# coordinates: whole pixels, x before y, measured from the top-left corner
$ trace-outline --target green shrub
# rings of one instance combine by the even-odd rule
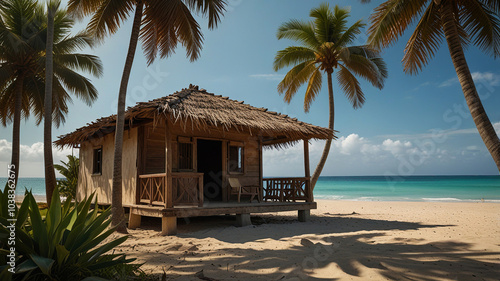
[[[11,224],[8,206],[8,195],[6,191],[0,193],[0,273],[0,280],[106,280],[101,277],[111,277],[121,273],[124,268],[131,268],[132,273],[128,272],[132,276],[139,272],[138,265],[128,264],[135,259],[128,259],[122,254],[105,254],[123,242],[129,237],[125,236],[105,243],[101,243],[114,232],[113,228],[108,228],[111,222],[109,208],[100,213],[97,208],[91,209],[92,202],[94,195],[79,203],[72,203],[69,197],[62,205],[57,189],[54,193],[51,204],[44,219],[31,192],[27,192],[22,203],[15,211],[15,239],[16,269],[14,274],[10,274],[7,256],[11,246],[8,240],[10,233],[8,228]]]
[[[79,161],[78,157],[71,155],[67,155],[68,160],[67,162],[61,161],[62,165],[56,164],[55,163],[54,167],[61,175],[66,178],[57,181],[57,185],[59,192],[62,196],[67,197],[72,196],[74,199],[76,196],[76,189],[78,184],[79,166]]]

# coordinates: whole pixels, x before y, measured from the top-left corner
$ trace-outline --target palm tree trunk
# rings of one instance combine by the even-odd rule
[[[468,106],[477,129],[482,139],[496,164],[500,173],[500,141],[484,109],[473,80],[468,66],[460,40],[455,18],[450,1],[444,1],[440,9],[442,25],[449,50],[458,78],[460,83]]]
[[[143,3],[139,0],[137,3],[129,46],[123,73],[119,91],[116,126],[115,137],[115,144],[113,168],[112,195],[112,226],[116,227],[116,230],[121,233],[127,233],[125,222],[124,212],[122,204],[122,157],[123,139],[125,119],[125,109],[127,88],[138,42],[143,10]]]
[[[48,11],[47,37],[46,46],[46,70],[44,110],[44,151],[45,173],[45,184],[47,204],[50,206],[53,192],[56,186],[55,170],[54,169],[52,149],[52,104],[53,64],[53,47],[54,25],[54,14],[55,12],[54,7],[49,4]]]
[[[311,189],[314,189],[316,183],[322,171],[327,159],[330,149],[333,138],[329,138],[326,142],[322,155],[318,164],[313,174],[311,181]],[[332,71],[327,71],[329,102],[329,129],[334,130],[334,118],[335,114],[334,103],[333,89],[332,80]]]
[[[19,177],[20,139],[20,128],[21,118],[22,100],[23,92],[24,76],[20,75],[17,79],[16,83],[15,96],[15,102],[14,115],[13,126],[12,147],[12,151],[10,171],[12,173],[8,175],[9,179],[13,173],[14,186],[18,187],[17,186],[17,182]]]

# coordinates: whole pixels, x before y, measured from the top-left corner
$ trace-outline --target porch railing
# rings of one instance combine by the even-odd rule
[[[187,205],[203,207],[203,193],[203,173],[172,173],[173,202],[174,206],[183,205]]]
[[[296,177],[294,178],[263,178],[263,195],[264,201],[287,202],[295,202],[298,200],[303,200],[307,202],[313,202],[312,193],[310,187],[310,177]]]
[[[172,199],[173,206],[203,206],[203,173],[172,173]],[[167,197],[165,185],[166,173],[161,173],[159,174],[139,175],[139,192],[138,201],[144,204],[165,206],[166,204]]]
[[[165,179],[166,173],[162,173],[160,174],[156,174],[140,175],[139,178],[140,183],[139,184],[140,189],[139,192],[139,199],[140,203],[144,203],[152,205],[164,205],[166,200],[165,191]]]

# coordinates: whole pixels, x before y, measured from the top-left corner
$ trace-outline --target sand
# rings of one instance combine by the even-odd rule
[[[235,227],[235,218],[231,216],[179,219],[178,236],[160,236],[160,219],[144,218],[141,229],[129,230],[130,238],[114,252],[137,258],[137,262],[145,263],[141,268],[147,273],[160,274],[166,271],[168,280],[398,280],[500,280],[500,204],[491,203],[377,202],[318,201],[318,209],[312,211],[310,221],[303,223],[297,221],[296,212],[253,215],[253,226]]]

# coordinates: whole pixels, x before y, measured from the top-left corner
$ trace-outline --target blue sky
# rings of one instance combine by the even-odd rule
[[[341,91],[334,82],[336,121],[335,128],[339,133],[322,175],[380,175],[499,174],[494,163],[479,136],[466,106],[446,45],[442,47],[428,66],[416,76],[404,75],[401,62],[404,46],[410,34],[408,31],[397,44],[382,53],[389,69],[389,76],[382,91],[363,81],[362,86],[367,98],[365,106],[357,111],[352,108]],[[228,11],[217,29],[208,31],[205,18],[199,20],[204,32],[204,48],[200,59],[192,64],[186,59],[184,49],[178,48],[176,54],[166,59],[158,60],[148,68],[140,47],[137,52],[129,85],[127,105],[167,95],[186,87],[192,83],[213,92],[259,107],[264,107],[296,117],[303,121],[322,126],[328,126],[328,113],[326,80],[321,93],[307,114],[303,112],[303,88],[291,103],[286,105],[277,93],[276,86],[288,69],[275,73],[271,67],[276,51],[297,43],[286,40],[276,40],[276,32],[280,24],[291,19],[308,19],[309,11],[324,1],[308,0],[229,0]],[[118,89],[129,39],[131,21],[125,23],[118,33],[107,39],[105,44],[83,52],[97,54],[104,63],[104,76],[99,79],[92,79],[100,94],[99,98],[91,108],[75,99],[65,124],[54,131],[54,137],[70,132],[100,117],[115,114]],[[487,112],[496,129],[500,132],[500,76],[499,59],[495,60],[472,46],[467,49],[466,56]],[[21,127],[22,156],[20,177],[43,177],[43,129],[30,120]],[[287,150],[265,152],[264,171],[267,176],[295,175],[303,173],[302,144]],[[332,8],[335,4],[351,9],[350,23],[362,18],[367,24],[370,13],[379,1],[374,1],[370,4],[361,4],[357,1],[329,1]],[[5,167],[10,160],[11,126],[0,129],[0,165]],[[311,168],[313,170],[322,150],[323,142],[312,142],[311,147]],[[56,162],[65,156],[72,151],[55,151]],[[366,43],[366,34],[361,34],[356,44]],[[76,26],[75,31],[85,28],[85,21]],[[7,168],[0,170],[0,177],[6,176]]]

